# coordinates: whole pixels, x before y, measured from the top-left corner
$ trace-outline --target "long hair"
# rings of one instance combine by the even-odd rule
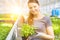
[[[33,23],[33,14],[31,13],[29,13],[28,22],[29,25],[32,25]]]
[[[34,15],[30,12],[29,11],[28,23],[28,24],[32,25],[33,23],[33,19]],[[39,4],[38,0],[29,0],[28,3],[28,4],[31,3],[37,3],[39,6]]]

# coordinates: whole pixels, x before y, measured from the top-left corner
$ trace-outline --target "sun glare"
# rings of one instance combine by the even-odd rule
[[[21,13],[21,9],[18,7],[12,7],[11,12],[12,10],[12,13],[16,14],[20,14]]]

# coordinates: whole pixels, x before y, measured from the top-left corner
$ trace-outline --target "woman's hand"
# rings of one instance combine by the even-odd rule
[[[36,38],[37,36],[41,36],[45,33],[39,32],[37,32]]]
[[[37,32],[37,35],[34,36],[37,37],[45,39],[53,39],[53,36],[46,34],[42,32]]]

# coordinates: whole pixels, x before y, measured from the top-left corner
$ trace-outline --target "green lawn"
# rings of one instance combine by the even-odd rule
[[[11,29],[12,28],[14,23],[12,22],[15,22],[18,16],[16,15],[18,14],[10,14],[6,13],[4,14],[0,14],[0,40],[5,40]]]
[[[0,14],[0,40],[5,40],[10,31],[13,26],[13,25],[17,18],[18,17],[17,14],[13,14],[3,13],[5,14]]]
[[[55,40],[60,40],[60,18],[55,17],[51,17],[52,23],[53,28],[55,36]]]
[[[5,40],[12,27],[14,25],[10,23],[8,23],[0,22],[0,40]]]

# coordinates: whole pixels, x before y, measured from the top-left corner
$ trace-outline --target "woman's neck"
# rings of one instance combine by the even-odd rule
[[[38,19],[36,20],[41,19],[45,16],[40,13],[36,14],[38,15],[34,15],[34,19]]]

